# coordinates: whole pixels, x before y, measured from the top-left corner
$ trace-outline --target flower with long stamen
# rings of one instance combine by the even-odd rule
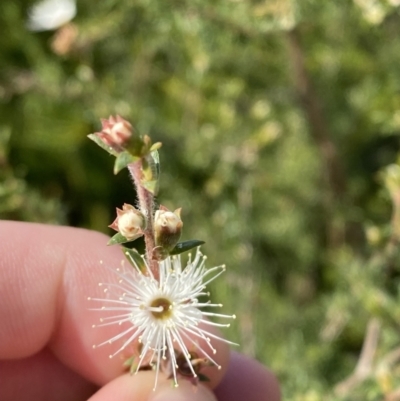
[[[180,256],[171,256],[159,262],[159,280],[155,279],[145,260],[146,269],[145,275],[133,259],[132,264],[136,267],[127,271],[116,271],[119,278],[118,284],[108,284],[108,292],[114,296],[108,299],[89,298],[93,300],[104,302],[105,306],[96,310],[111,311],[116,315],[100,319],[101,323],[95,326],[118,325],[127,323],[128,327],[110,339],[98,345],[110,344],[122,338],[123,344],[109,357],[113,357],[137,341],[141,344],[136,370],[137,373],[141,367],[148,364],[155,370],[155,389],[160,371],[164,372],[173,378],[174,384],[178,386],[179,362],[177,355],[183,356],[186,367],[191,371],[193,379],[197,377],[196,369],[191,362],[193,351],[214,365],[220,367],[210,354],[216,354],[210,338],[234,344],[210,332],[208,326],[229,327],[229,324],[221,324],[210,321],[207,317],[235,318],[234,315],[219,314],[202,310],[204,308],[222,307],[222,305],[200,300],[209,295],[205,287],[226,270],[224,265],[206,269],[205,264],[206,258],[198,249],[193,260],[190,255],[186,266],[183,269]],[[200,345],[199,339],[206,345]]]

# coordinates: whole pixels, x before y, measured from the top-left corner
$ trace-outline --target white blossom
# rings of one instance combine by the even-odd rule
[[[71,21],[75,16],[77,11],[76,8],[76,4],[75,0],[43,0],[33,5],[29,12],[28,29],[35,31],[43,31],[56,29]]]
[[[170,375],[177,387],[178,366],[176,352],[181,353],[184,357],[193,377],[198,377],[190,361],[192,350],[205,358],[212,364],[221,368],[211,355],[217,353],[210,339],[232,343],[217,336],[207,329],[211,326],[229,327],[229,324],[221,324],[210,321],[209,317],[216,317],[232,319],[236,317],[202,310],[202,308],[220,308],[222,304],[214,304],[209,301],[200,301],[198,297],[209,297],[206,286],[226,270],[224,265],[206,269],[205,258],[198,248],[193,261],[190,254],[186,267],[182,268],[181,256],[170,256],[159,263],[159,280],[155,279],[144,260],[147,269],[144,274],[137,264],[132,260],[135,267],[127,271],[117,271],[119,283],[107,285],[105,291],[109,293],[109,298],[89,298],[93,300],[102,302],[106,305],[95,310],[110,311],[116,314],[100,319],[100,324],[94,327],[125,324],[124,329],[113,337],[97,346],[101,346],[121,340],[123,344],[109,357],[111,358],[138,341],[142,345],[138,355],[136,374],[142,366],[149,364],[155,371],[155,389],[160,371]],[[206,343],[205,347],[198,344],[199,339]]]

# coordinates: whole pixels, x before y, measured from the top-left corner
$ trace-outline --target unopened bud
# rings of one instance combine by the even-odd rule
[[[106,119],[102,119],[102,130],[96,134],[103,142],[112,147],[118,146],[122,146],[129,140],[132,135],[132,125],[128,121],[117,115],[116,117],[110,116],[108,120]]]
[[[155,241],[157,246],[160,246],[168,251],[174,248],[180,238],[183,225],[180,215],[181,209],[177,209],[173,212],[169,211],[168,209],[163,206],[160,206],[160,210],[156,211],[154,221]]]
[[[133,240],[143,235],[143,231],[142,231],[145,227],[145,219],[142,213],[131,205],[127,204],[124,204],[122,210],[117,208],[117,217],[114,221],[109,227],[117,231],[122,235],[128,240]]]

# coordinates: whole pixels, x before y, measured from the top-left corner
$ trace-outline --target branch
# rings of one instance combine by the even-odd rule
[[[313,88],[312,83],[305,65],[304,55],[300,40],[299,31],[295,29],[287,32],[287,38],[289,49],[291,63],[294,74],[294,82],[297,94],[308,121],[311,135],[315,142],[326,165],[326,176],[328,183],[332,190],[333,194],[340,199],[345,192],[346,187],[345,178],[336,147],[331,139],[331,135],[328,129],[328,125],[324,117],[321,106],[321,102]]]
[[[346,379],[336,385],[334,391],[339,396],[345,396],[350,393],[353,389],[365,380],[371,375],[373,367],[373,361],[378,343],[381,325],[377,318],[372,318],[368,323],[360,356],[354,372]]]
[[[382,358],[380,364],[382,366],[386,366],[390,367],[395,364],[399,362],[400,362],[400,347],[398,347],[391,351]]]
[[[287,32],[286,35],[289,51],[289,58],[293,71],[295,89],[301,106],[308,122],[310,134],[319,152],[323,166],[323,178],[327,192],[327,196],[325,200],[324,208],[327,215],[325,226],[327,240],[330,247],[335,248],[343,242],[343,230],[332,220],[331,215],[336,201],[344,198],[346,191],[346,181],[345,177],[336,146],[331,139],[331,134],[328,128],[328,124],[323,114],[321,105],[321,101],[314,90],[310,77],[305,64],[305,58],[301,43],[299,31],[296,28]]]

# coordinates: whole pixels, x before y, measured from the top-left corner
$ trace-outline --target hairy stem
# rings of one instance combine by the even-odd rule
[[[159,271],[158,262],[152,258],[153,249],[155,248],[155,242],[153,226],[154,202],[154,195],[141,185],[141,181],[143,173],[142,168],[142,160],[140,160],[127,166],[133,179],[139,202],[140,209],[146,218],[146,229],[144,230],[144,234],[146,253],[146,260],[154,276],[158,280],[159,278]]]

